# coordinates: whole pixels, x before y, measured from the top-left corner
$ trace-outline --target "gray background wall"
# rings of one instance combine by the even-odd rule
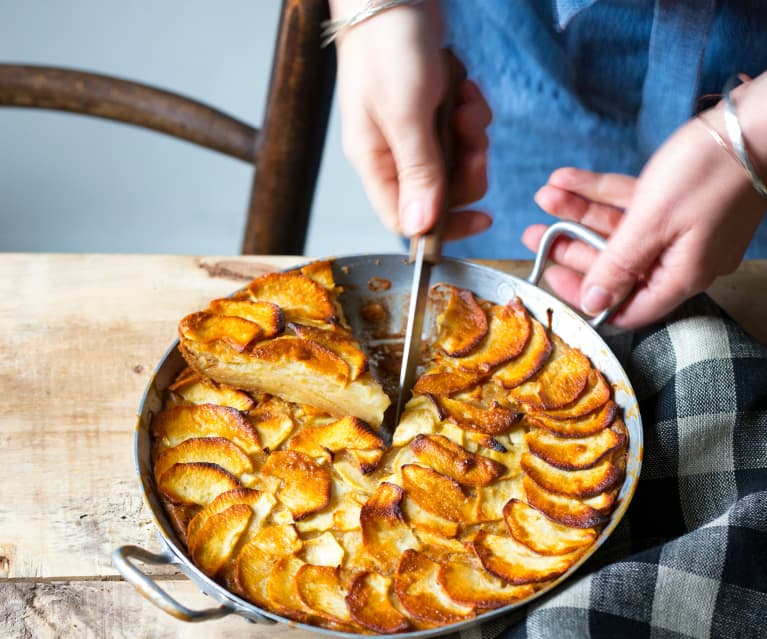
[[[162,135],[111,122],[63,113],[0,108],[0,251],[113,252],[212,254],[238,254],[252,171],[246,164]],[[0,59],[4,62],[58,65],[116,75],[173,90],[214,105],[242,119],[258,124],[262,115],[280,0],[133,0],[124,3],[113,0],[0,0]],[[342,154],[339,115],[334,105],[305,254],[316,256],[351,253],[401,251],[399,241],[381,225],[368,204],[356,175]]]

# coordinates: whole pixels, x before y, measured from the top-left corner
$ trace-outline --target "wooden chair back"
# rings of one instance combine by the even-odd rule
[[[168,91],[123,79],[75,70],[51,67],[0,64],[0,106],[52,109],[106,118],[158,131],[253,164],[255,169],[241,250],[245,254],[303,254],[311,207],[324,143],[335,77],[334,48],[321,48],[321,23],[328,18],[327,0],[283,0],[273,58],[264,119],[258,129],[205,104]]]

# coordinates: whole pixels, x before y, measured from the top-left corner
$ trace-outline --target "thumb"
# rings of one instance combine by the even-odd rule
[[[622,223],[608,241],[605,250],[600,253],[590,267],[581,285],[581,309],[588,315],[595,316],[607,309],[618,305],[626,299],[640,280],[647,274],[661,252],[662,246],[658,235],[633,222],[636,218],[627,213]]]
[[[427,119],[400,128],[392,138],[392,151],[396,167],[399,190],[398,207],[398,216],[399,226],[405,236],[411,236],[428,231],[435,224],[441,205],[444,188],[444,169],[442,156],[433,122]]]

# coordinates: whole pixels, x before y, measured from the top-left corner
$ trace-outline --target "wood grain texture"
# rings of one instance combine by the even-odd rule
[[[0,578],[50,578],[115,575],[108,556],[115,547],[129,542],[158,550],[152,519],[143,505],[134,471],[132,451],[137,408],[151,372],[175,337],[177,320],[185,314],[206,305],[211,298],[225,295],[242,286],[244,278],[295,263],[297,258],[205,260],[189,257],[0,255],[0,385],[4,397],[0,405],[0,448],[3,454],[0,469]]]
[[[256,637],[263,639],[309,639],[318,635],[282,624],[254,624],[234,615],[202,623],[185,623],[170,617],[136,594],[129,584],[117,581],[87,582],[64,581],[52,583],[0,583],[0,636],[4,639],[140,639],[252,639]],[[170,594],[192,609],[202,609],[214,606],[214,602],[188,581],[163,580],[162,585]]]
[[[329,17],[328,0],[283,0],[278,39],[275,46],[269,92],[259,144],[257,166],[253,182],[247,223],[242,245],[242,254],[303,254],[311,207],[323,149],[335,78],[336,67],[333,47],[321,48],[321,23]]]
[[[156,552],[161,549],[151,515],[144,505],[134,470],[133,437],[139,401],[153,369],[175,337],[177,321],[185,314],[206,305],[211,298],[229,294],[259,274],[307,261],[302,257],[199,258],[190,256],[66,255],[0,254],[0,453],[0,637],[200,637],[277,636],[289,630],[284,626],[254,626],[236,617],[194,625],[182,623],[153,608],[119,578],[109,559],[115,547],[132,543]],[[744,265],[737,273],[716,283],[715,295],[745,326],[751,326],[767,344],[767,260]],[[212,603],[172,567],[145,568],[192,608],[208,608]],[[526,262],[491,263],[524,278],[531,266]]]
[[[188,141],[198,145],[250,163],[255,161],[258,136],[258,129],[205,104],[168,91],[123,79],[68,69],[40,66],[0,64],[0,106],[47,109],[65,111],[104,118],[149,129]]]

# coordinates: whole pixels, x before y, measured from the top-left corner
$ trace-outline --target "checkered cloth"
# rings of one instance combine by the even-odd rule
[[[574,638],[591,637],[610,638],[767,637],[767,348],[756,342],[706,296],[698,296],[681,307],[664,325],[632,334],[617,334],[606,338],[628,373],[638,397],[644,426],[644,461],[636,493],[625,517],[602,548],[564,584],[519,613],[461,632],[462,639]]]

